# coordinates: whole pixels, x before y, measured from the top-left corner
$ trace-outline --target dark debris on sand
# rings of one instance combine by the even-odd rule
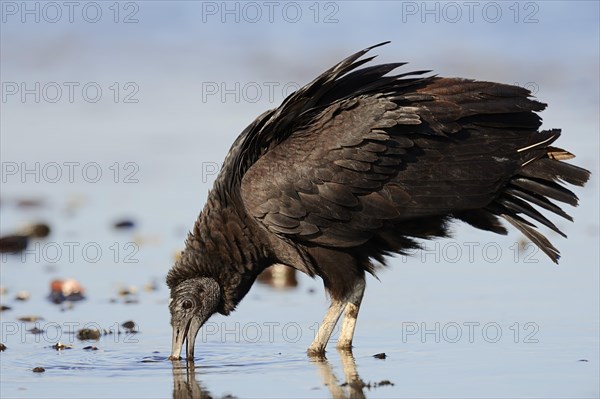
[[[137,333],[138,331],[137,326],[135,322],[131,320],[129,320],[121,324],[121,325],[125,330],[126,333]]]
[[[80,340],[99,340],[101,335],[103,335],[101,331],[97,329],[89,329],[85,328],[87,329],[81,329],[77,331],[77,333],[76,337]]]
[[[344,387],[350,385],[356,386],[359,388],[368,388],[366,389],[377,388],[387,386],[394,386],[395,384],[389,380],[382,380],[379,382],[371,382],[365,383],[362,379],[358,379],[358,380],[353,381],[350,383],[346,382],[342,384],[339,386]]]
[[[129,229],[135,227],[135,225],[134,221],[125,219],[114,223],[114,228],[117,229]]]
[[[71,349],[74,347],[71,345],[66,345],[60,342],[57,342],[57,343],[51,346],[51,348],[57,350],[57,351]]]

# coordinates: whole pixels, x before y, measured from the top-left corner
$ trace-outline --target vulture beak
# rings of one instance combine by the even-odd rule
[[[172,338],[172,350],[169,360],[179,360],[185,342],[186,344],[186,358],[189,362],[194,360],[194,355],[195,341],[198,333],[203,324],[215,313],[220,301],[220,287],[216,281],[211,278],[202,277],[185,280],[173,288],[173,284],[170,285],[171,289],[171,300],[169,304],[169,309],[171,314]]]
[[[190,361],[194,361],[194,350],[196,337],[202,325],[200,318],[193,316],[187,320],[182,320],[178,324],[173,326],[172,347],[172,352],[169,358],[171,360],[177,360],[181,359],[180,355],[183,348],[184,342],[187,342],[186,351],[186,360]]]

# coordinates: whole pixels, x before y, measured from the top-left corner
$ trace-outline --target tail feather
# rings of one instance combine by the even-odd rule
[[[503,218],[520,231],[557,264],[561,254],[542,233],[537,230],[537,226],[522,217],[524,216],[536,221],[565,237],[557,226],[532,206],[538,206],[572,222],[572,217],[550,199],[574,206],[578,206],[578,197],[560,183],[567,183],[577,186],[583,186],[590,177],[590,172],[582,168],[563,162],[563,160],[572,159],[574,155],[562,149],[549,146],[560,134],[560,130],[556,130],[540,132],[545,134],[530,144],[522,148],[523,161],[522,166],[509,181],[502,193],[486,209],[489,213]]]
[[[557,158],[550,158],[551,154],[563,154],[561,155],[552,155],[563,157],[562,159],[571,159],[569,158],[565,158],[564,152],[572,156],[572,154],[560,149],[561,153],[557,152],[548,153],[549,158],[541,158],[527,165],[527,167],[521,169],[519,173],[524,176],[550,181],[555,181],[559,180],[578,186],[583,186],[588,179],[590,175],[589,171],[579,167],[563,162]]]
[[[561,160],[567,160],[575,158],[575,155],[563,149],[549,146],[547,150],[547,154],[550,159]]]
[[[528,192],[536,193],[573,206],[578,206],[578,197],[573,192],[558,184],[551,181],[531,178],[516,177],[510,180],[510,185],[523,189]]]
[[[549,200],[543,196],[535,193],[529,193],[521,190],[517,188],[507,188],[504,192],[515,197],[517,197],[541,207],[554,213],[570,221],[573,221],[573,218],[559,207]]]
[[[508,210],[526,215],[537,221],[541,223],[555,232],[561,235],[566,238],[566,235],[562,232],[549,220],[539,212],[526,202],[519,199],[515,197],[504,194],[498,201],[498,203],[504,206]]]
[[[508,232],[496,215],[491,213],[485,209],[479,209],[477,210],[472,210],[461,212],[454,212],[453,217],[461,220],[478,229],[489,231],[499,234],[504,235],[508,234]]]
[[[514,215],[502,214],[501,216],[525,235],[530,240],[535,244],[556,264],[560,258],[560,253],[545,236],[535,229],[535,226],[519,216],[515,214]]]

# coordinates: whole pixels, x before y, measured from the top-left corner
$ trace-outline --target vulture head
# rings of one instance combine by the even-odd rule
[[[187,341],[186,351],[188,360],[193,360],[194,356],[194,346],[196,337],[203,324],[217,311],[221,298],[221,291],[219,285],[214,279],[206,277],[199,277],[183,281],[171,290],[171,298],[169,306],[171,317],[171,324],[173,332],[171,360],[178,360],[184,344]]]

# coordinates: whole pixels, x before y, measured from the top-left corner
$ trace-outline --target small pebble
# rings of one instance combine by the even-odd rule
[[[50,233],[51,229],[47,224],[43,223],[35,223],[37,224],[32,224],[24,227],[19,230],[19,233],[23,235],[28,236],[32,238],[43,238],[47,237]]]
[[[137,296],[138,292],[138,291],[137,287],[133,286],[128,286],[130,287],[120,287],[117,292],[120,297],[122,297],[122,299],[123,303],[128,304],[135,304],[139,303],[139,300]]]
[[[22,301],[26,301],[30,298],[30,294],[26,291],[21,291],[19,292],[18,292],[15,298],[15,300]]]
[[[8,306],[2,305],[0,305],[0,311],[2,311],[11,310],[12,308]]]
[[[66,345],[60,342],[59,342],[54,345],[53,345],[50,347],[56,350],[59,350],[72,349],[73,346],[71,345]]]
[[[381,387],[386,386],[392,386],[396,385],[392,382],[388,380],[383,380],[379,382],[371,382],[365,383],[362,379],[358,379],[349,383],[347,382],[340,384],[340,386],[344,387],[349,385],[361,388],[366,388],[368,389]]]
[[[67,298],[67,300],[71,301],[75,300],[74,297],[80,297],[80,299],[83,299],[83,294],[84,290],[80,283],[74,279],[70,278],[63,281],[62,288],[63,295]]]
[[[17,201],[17,206],[25,208],[41,207],[44,205],[44,201],[41,199],[21,199]]]
[[[114,224],[114,228],[119,229],[127,229],[135,227],[135,223],[131,220],[122,220],[115,223]]]
[[[132,332],[136,330],[136,323],[130,320],[125,322],[121,324],[121,326],[130,332]]]
[[[133,295],[137,294],[138,290],[137,287],[133,286],[128,286],[130,287],[123,287],[119,288],[118,293],[119,296],[124,296]]]
[[[384,353],[380,353],[373,355],[374,358],[379,359],[386,359],[387,357],[388,356]]]
[[[44,371],[46,370],[42,367],[36,367],[31,371],[38,373],[46,372]]]
[[[50,292],[48,299],[52,302],[56,304],[60,304],[66,301],[72,302],[79,301],[85,299],[84,293],[85,291],[84,289],[77,280],[70,278],[64,280],[56,279],[52,280],[50,284]]]
[[[2,352],[6,350],[8,348],[2,343],[0,343],[0,352]]]
[[[155,278],[152,281],[148,282],[144,285],[144,291],[149,292],[157,291],[159,288],[159,286]]]
[[[93,329],[79,329],[77,333],[77,338],[80,340],[98,340],[100,337],[101,333],[99,330]]]
[[[99,349],[95,346],[87,346],[82,349],[86,350],[90,350],[94,351]]]
[[[0,238],[0,253],[10,253],[15,254],[20,252],[26,249],[29,242],[29,237],[22,235],[13,235]]]
[[[35,322],[43,319],[42,317],[33,315],[29,315],[27,316],[23,316],[18,318],[17,320],[24,322]]]
[[[44,333],[44,330],[37,327],[33,327],[33,328],[27,330],[30,334],[34,334],[35,335]]]
[[[586,359],[581,359],[577,361],[581,362],[588,362],[588,360]]]

